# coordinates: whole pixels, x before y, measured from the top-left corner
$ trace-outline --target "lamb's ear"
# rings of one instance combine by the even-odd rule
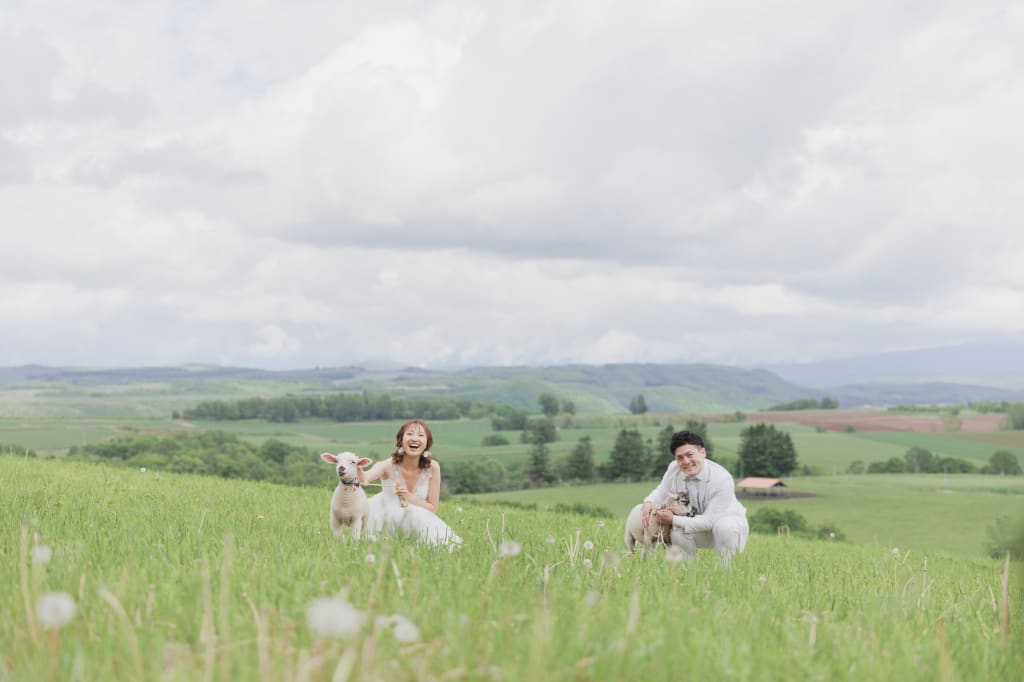
[[[365,457],[358,460],[357,465],[360,467],[364,467],[373,463],[373,460]]]
[[[336,455],[329,453],[324,452],[320,455],[322,459],[328,462],[333,464],[337,464],[338,460]]]

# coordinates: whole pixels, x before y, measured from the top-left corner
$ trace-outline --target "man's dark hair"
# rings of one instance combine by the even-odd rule
[[[682,445],[692,444],[697,446],[704,449],[705,445],[703,438],[697,433],[687,430],[683,430],[673,434],[670,441],[669,450],[670,454],[674,455],[675,451]]]

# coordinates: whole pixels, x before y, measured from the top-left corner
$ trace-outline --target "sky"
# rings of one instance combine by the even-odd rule
[[[3,0],[0,17],[0,365],[145,366],[201,363],[276,369],[350,365],[440,368],[618,362],[758,364],[823,361],[872,353],[1024,339],[1024,4],[992,1],[717,1],[411,2],[224,0],[184,1]]]

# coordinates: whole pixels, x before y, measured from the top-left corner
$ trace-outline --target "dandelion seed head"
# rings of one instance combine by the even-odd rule
[[[506,540],[501,543],[498,549],[500,557],[513,557],[518,555],[521,551],[521,547],[519,543],[511,540]]]
[[[676,545],[671,545],[665,549],[665,559],[672,563],[677,563],[683,560],[685,556],[684,551]]]
[[[592,565],[592,560],[588,559],[584,559],[582,563],[583,563],[584,568],[589,569],[587,570],[592,569],[593,563]]]
[[[357,609],[341,598],[332,597],[316,599],[309,604],[306,611],[307,625],[316,635],[340,638],[348,637],[361,627],[366,617],[365,613]]]
[[[583,548],[588,551],[590,551],[594,549],[594,544],[592,541],[588,540],[583,543]]]
[[[766,581],[766,576],[764,575],[759,575],[758,580],[760,583],[764,584]]]
[[[545,540],[547,544],[553,544],[557,541],[554,537],[549,535]]]
[[[366,563],[371,564],[375,563],[376,558],[374,554],[372,553],[368,553],[365,558]]]
[[[420,633],[418,627],[407,618],[396,613],[395,615],[387,617],[379,617],[378,622],[385,627],[390,627],[392,633],[396,640],[402,643],[412,643],[420,640]]]
[[[462,513],[463,512],[463,508],[462,506],[458,506],[457,505],[456,510],[458,513]]]
[[[45,565],[51,562],[52,556],[52,549],[46,545],[35,545],[32,550],[32,563],[36,565]]]
[[[40,625],[45,629],[58,629],[69,623],[76,613],[76,606],[73,598],[65,592],[52,592],[41,595],[37,603],[36,613]]]
[[[147,470],[146,467],[142,466],[144,467],[140,467],[140,473],[146,473]]]
[[[900,552],[899,548],[897,547],[893,547],[891,551],[894,557],[898,556]]]
[[[829,535],[830,539],[834,539],[836,537],[835,532],[830,532]]]

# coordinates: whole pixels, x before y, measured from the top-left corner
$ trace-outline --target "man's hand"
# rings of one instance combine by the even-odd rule
[[[660,509],[654,514],[660,524],[663,526],[671,526],[673,522],[673,514],[671,510],[667,509]]]
[[[654,505],[650,502],[644,502],[643,504],[641,518],[643,528],[647,528],[649,524],[650,513]]]

